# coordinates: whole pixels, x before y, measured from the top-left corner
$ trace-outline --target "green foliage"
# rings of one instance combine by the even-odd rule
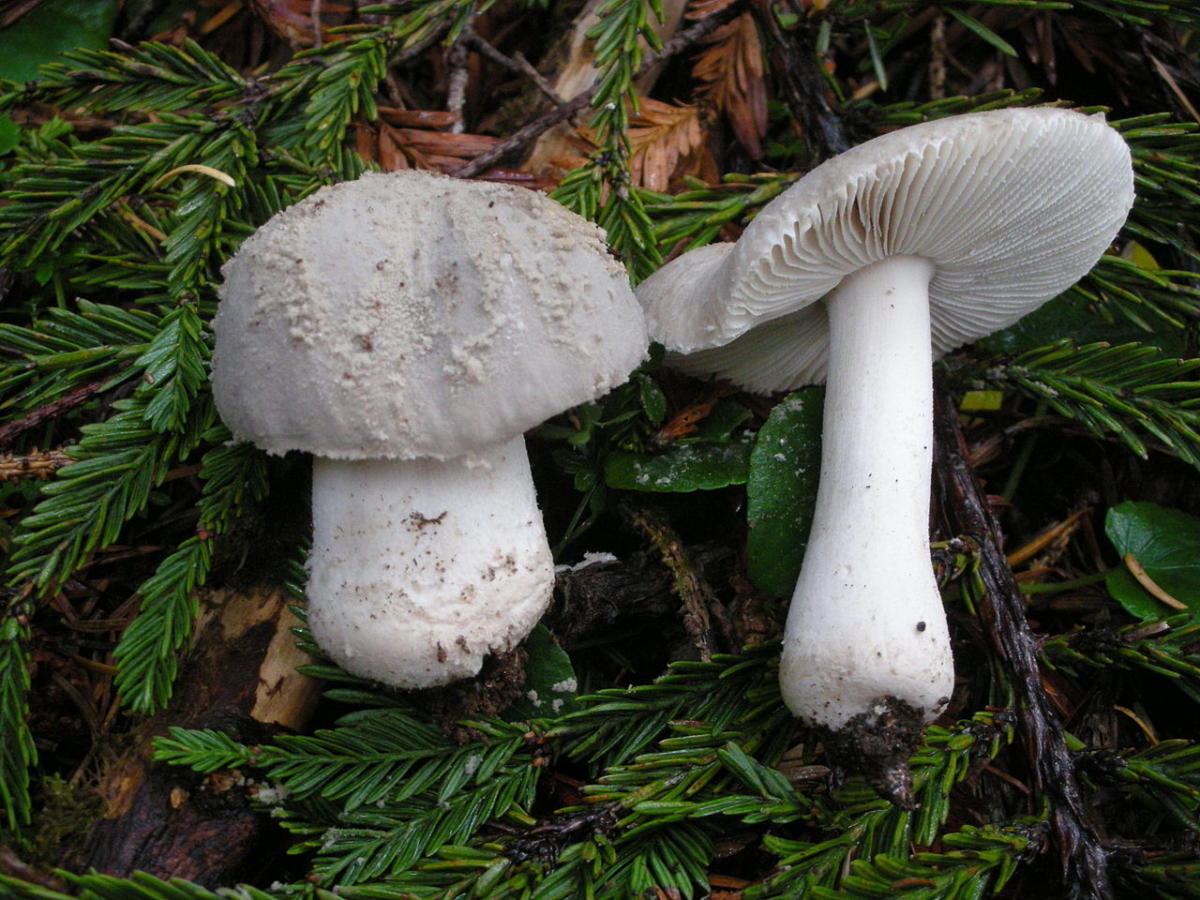
[[[1187,605],[1194,612],[1200,612],[1200,519],[1179,511],[1144,502],[1126,502],[1108,510],[1105,522],[1105,533],[1123,558],[1132,554],[1134,565],[1140,565],[1155,584],[1176,600]],[[1159,618],[1167,612],[1167,606],[1148,592],[1131,573],[1125,564],[1109,571],[1105,582],[1109,592],[1130,614],[1145,620]]]
[[[586,165],[567,175],[553,196],[569,209],[597,222],[605,231],[610,246],[620,255],[635,283],[651,274],[661,262],[651,221],[640,193],[630,187],[628,159],[631,151],[626,133],[630,113],[639,109],[634,80],[644,58],[643,42],[655,51],[661,46],[651,24],[650,15],[661,21],[662,12],[660,0],[608,0],[597,10],[600,20],[587,35],[595,44],[595,65],[599,72],[596,91],[592,99],[593,115],[590,125],[600,148]]]
[[[1116,769],[1116,778],[1134,790],[1144,793],[1149,801],[1160,806],[1172,815],[1184,828],[1194,831],[1200,830],[1197,814],[1200,809],[1200,748],[1188,741],[1175,739],[1159,742],[1136,753],[1125,756]]]
[[[1165,678],[1165,683],[1176,685],[1193,702],[1200,702],[1200,619],[1189,612],[1145,623],[1129,625],[1116,629],[1097,627],[1054,638],[1043,643],[1041,650],[1048,663],[1077,675],[1086,670],[1136,669]]]
[[[673,196],[642,190],[637,193],[643,198],[646,211],[654,222],[654,235],[660,253],[665,254],[677,247],[688,250],[711,243],[723,227],[759,209],[796,181],[793,175],[766,175],[744,176],[729,173],[717,189],[693,179],[693,189]]]
[[[1144,457],[1148,451],[1147,439],[1156,440],[1163,449],[1200,468],[1200,410],[1196,398],[1200,382],[1196,377],[1200,361],[1164,359],[1155,347],[1133,344],[1113,346],[1101,342],[1077,347],[1071,340],[1061,342],[1027,352],[977,371],[980,382],[994,386],[1015,388],[1047,403],[1056,413],[1079,423],[1097,435],[1118,437],[1133,453]]]
[[[51,103],[69,106],[85,102],[99,112],[111,113],[126,111],[176,112],[190,108],[207,106],[238,97],[251,89],[248,83],[233,69],[191,41],[186,41],[180,46],[147,42],[129,52],[118,53],[100,49],[76,49],[69,54],[69,63],[56,63],[46,70],[46,82],[38,87]]]
[[[14,23],[0,31],[0,78],[17,83],[39,78],[42,66],[53,61],[65,52],[84,47],[103,48],[111,36],[118,5],[114,0],[49,0],[34,6]]]
[[[120,698],[137,714],[162,708],[198,612],[195,589],[211,575],[213,542],[268,490],[265,458],[216,424],[206,377],[220,265],[258,224],[323,184],[359,175],[364,165],[346,141],[352,127],[375,118],[381,81],[396,64],[458,34],[486,2],[422,0],[361,10],[370,18],[259,78],[244,76],[195,43],[74,51],[29,87],[0,90],[0,115],[35,103],[112,121],[102,140],[55,120],[17,133],[0,119],[0,267],[20,281],[20,300],[0,324],[0,406],[33,447],[63,445],[73,461],[12,519],[9,602],[0,621],[0,793],[10,831],[29,821],[29,620],[38,604],[120,540],[163,525],[162,509],[195,504],[196,530],[169,542],[138,590],[139,614],[116,647]],[[987,626],[971,617],[983,583],[957,550],[965,655],[987,655],[962,695],[998,707],[945,727],[932,726],[911,762],[918,805],[910,812],[892,807],[857,777],[831,790],[818,737],[792,720],[778,700],[776,644],[679,662],[649,684],[614,679],[586,696],[574,696],[575,662],[544,628],[533,634],[527,696],[499,716],[472,723],[476,739],[460,747],[446,738],[427,712],[325,664],[310,669],[328,680],[327,699],[354,710],[320,731],[249,747],[220,732],[173,729],[158,745],[159,759],[207,773],[236,767],[249,777],[255,799],[293,836],[294,882],[218,892],[148,877],[70,876],[64,892],[0,875],[0,893],[57,900],[74,891],[93,900],[264,900],[268,897],[449,898],[703,897],[729,846],[744,860],[766,850],[778,863],[741,892],[744,898],[979,897],[1011,885],[1047,841],[1023,799],[986,828],[966,825],[950,811],[958,791],[981,791],[1014,740],[1003,668],[970,638]],[[967,350],[943,364],[957,383],[999,388],[1010,402],[1025,396],[1140,455],[1159,449],[1199,467],[1196,361],[1165,358],[1188,353],[1198,315],[1200,132],[1158,113],[1114,122],[1133,148],[1139,200],[1117,244],[1082,284],[986,351]],[[750,532],[747,567],[760,589],[790,594],[814,492],[795,472],[815,459],[818,403],[793,398],[774,408],[719,402],[694,434],[667,434],[685,392],[658,376],[656,359],[614,393],[540,429],[580,496],[559,546],[577,538],[606,514],[612,490],[683,493],[746,483]],[[597,152],[558,187],[559,200],[602,225],[636,281],[652,273],[664,256],[733,234],[816,161],[783,115],[772,125],[771,173],[726,172],[718,185],[692,179],[674,197],[630,186],[626,126],[638,103],[633,78],[657,46],[651,27],[658,6],[641,0],[608,0],[593,31],[600,77],[591,121]],[[1200,622],[1187,614],[1129,625],[1094,622],[1040,643],[1045,664],[1096,682],[1123,671],[1179,688],[1180,719],[1200,697]],[[1174,829],[1197,829],[1200,749],[1174,734],[1156,744],[1081,756],[1089,778]],[[912,47],[909,18],[918,0],[834,0],[799,17],[780,11],[784,29],[812,29],[821,55],[837,40],[862,46],[849,70],[899,92],[897,61]],[[853,143],[905,124],[983,108],[1040,102],[1033,89],[885,105],[848,98],[836,112]],[[994,9],[1047,17],[1067,4],[1032,0],[939,6],[986,53],[1024,53],[1017,30],[999,27]],[[1175,852],[1128,863],[1128,881],[1163,896],[1197,896],[1195,854]],[[1093,22],[1200,25],[1194,3],[1103,0],[1081,4]],[[1154,551],[1175,549],[1152,515],[1134,552],[1155,578],[1171,582]],[[169,480],[172,472],[199,464],[197,491]],[[835,96],[850,97],[844,69],[826,78]]]
[[[13,539],[15,547],[11,557],[11,575],[19,582],[30,582],[37,591],[49,591],[62,582],[96,550],[114,543],[126,522],[146,509],[152,490],[163,481],[170,466],[188,457],[212,423],[213,413],[209,406],[183,433],[157,433],[146,421],[147,401],[139,398],[114,401],[115,414],[105,421],[82,426],[83,437],[71,450],[75,462],[60,471],[57,479],[42,489],[46,498],[22,522]]]
[[[776,405],[758,433],[750,460],[747,487],[747,573],[759,588],[777,596],[790,596],[799,574],[814,510],[820,469],[820,439],[823,417],[823,391],[810,388],[790,395]]]
[[[30,822],[29,769],[36,760],[36,749],[27,724],[28,704],[26,695],[30,686],[26,647],[29,637],[29,627],[23,616],[8,614],[0,625],[0,681],[0,723],[7,738],[0,749],[0,799],[4,803],[5,825],[13,832]]]
[[[604,479],[608,487],[654,493],[685,493],[698,490],[712,490],[746,482],[752,439],[739,433],[751,413],[741,404],[731,401],[716,402],[701,422],[673,444],[636,452],[619,450],[609,453],[604,460]],[[658,396],[651,394],[643,387],[640,398],[646,418],[653,422]]]
[[[77,895],[96,900],[272,900],[272,894],[247,886],[212,891],[181,879],[173,879],[168,882],[140,871],[128,879],[97,873],[82,875],[65,874],[67,881],[78,893],[68,893],[9,876],[0,874],[0,887],[9,892],[9,896],[23,900],[73,900]]]
[[[177,729],[157,742],[158,759],[209,773],[225,766],[253,770],[259,798],[288,829],[306,838],[295,849],[310,855],[311,872],[322,885],[338,884],[340,895],[354,897],[528,896],[537,898],[628,897],[656,888],[696,897],[706,892],[716,841],[733,826],[781,828],[797,822],[831,837],[814,843],[767,837],[767,847],[783,858],[776,874],[751,892],[755,897],[794,896],[801,886],[837,886],[839,872],[855,856],[929,872],[961,865],[975,886],[1006,877],[1029,842],[1017,840],[1017,831],[965,829],[959,842],[942,837],[951,854],[919,854],[906,863],[908,845],[931,845],[949,814],[949,789],[1006,746],[1010,736],[1003,719],[986,713],[948,729],[932,727],[912,763],[918,806],[914,812],[897,809],[857,779],[832,794],[804,794],[776,767],[796,737],[796,724],[780,707],[775,674],[777,648],[770,644],[705,662],[678,662],[655,683],[579,697],[580,709],[526,725],[475,722],[482,739],[459,748],[403,707],[362,710],[311,736],[285,736],[264,747],[244,747],[218,732]],[[528,814],[543,757],[586,766],[596,777],[582,788],[583,802],[538,821]]]
[[[637,454],[616,451],[606,458],[604,474],[607,485],[614,488],[647,492],[689,492],[697,490],[712,490],[746,482],[752,441],[744,439],[732,441],[697,442],[683,443],[660,454]]]
[[[6,155],[10,152],[19,144],[21,133],[19,126],[8,115],[0,115],[0,156]]]
[[[245,748],[217,732],[176,729],[158,743],[158,759],[208,772],[231,765],[256,767],[273,786],[259,788],[260,800],[286,802],[276,813],[285,828],[304,837],[293,852],[314,851],[313,871],[323,884],[354,884],[404,872],[427,850],[465,840],[484,822],[521,811],[531,804],[540,771],[529,763],[523,727],[495,723],[485,726],[487,741],[458,746],[448,741],[437,728],[398,708],[364,710],[343,718],[336,727],[307,736],[285,736],[269,747]]]
[[[569,656],[559,645],[548,628],[539,624],[531,632],[522,645],[527,655],[525,666],[524,694],[511,703],[503,714],[505,720],[516,722],[564,714],[576,709],[577,676]]]
[[[207,442],[215,444],[202,458],[200,475],[203,480],[198,535],[189,538],[161,562],[157,570],[140,588],[141,601],[139,615],[124,633],[115,653],[120,666],[116,684],[124,700],[137,712],[151,713],[168,702],[176,673],[178,653],[190,637],[200,609],[195,589],[204,584],[212,559],[212,536],[228,530],[247,499],[261,499],[267,490],[264,454],[248,443],[228,445],[229,433],[219,425],[206,436]]]
[[[652,358],[643,368],[632,373],[629,381],[598,401],[574,409],[571,426],[549,422],[538,429],[538,436],[561,444],[554,452],[555,463],[572,479],[574,487],[582,496],[561,540],[554,550],[556,556],[568,545],[587,531],[608,508],[606,473],[609,455],[622,452],[622,447],[642,447],[645,432],[656,417],[661,420],[666,404],[662,392],[644,370],[656,366],[657,360]]]

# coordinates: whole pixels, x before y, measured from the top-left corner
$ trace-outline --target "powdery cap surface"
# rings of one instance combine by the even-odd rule
[[[891,256],[911,255],[931,259],[936,269],[929,287],[934,355],[1007,326],[1063,291],[1088,272],[1116,235],[1134,200],[1132,168],[1128,145],[1100,116],[1053,108],[993,110],[927,122],[880,136],[820,165],[768,205],[734,244],[718,244],[687,253],[663,268],[638,288],[652,336],[676,353],[671,364],[694,375],[718,374],[752,390],[775,391],[825,380],[828,328],[823,304],[816,304],[850,273]]]
[[[274,217],[252,235],[224,268],[213,362],[213,382],[218,411],[235,435],[276,454],[297,449],[332,458],[451,458],[503,442],[563,410],[596,397],[620,383],[645,355],[647,342],[642,314],[621,266],[609,255],[600,229],[543,195],[520,187],[459,180],[418,172],[395,172],[326,187]]]

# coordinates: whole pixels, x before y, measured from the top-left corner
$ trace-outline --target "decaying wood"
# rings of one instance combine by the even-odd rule
[[[623,519],[649,541],[673,576],[672,588],[681,603],[684,628],[702,660],[709,661],[713,652],[733,650],[733,631],[724,608],[700,570],[694,563],[680,538],[663,516],[649,509],[624,504],[619,509]]]
[[[820,161],[843,152],[849,148],[849,142],[845,134],[841,116],[834,112],[826,98],[827,86],[819,68],[816,54],[807,29],[799,28],[785,33],[771,4],[760,0],[751,3],[751,10],[766,41],[774,71],[778,73],[782,90],[782,99],[788,107],[814,160]]]
[[[545,622],[567,648],[628,619],[666,619],[671,617],[677,605],[671,594],[670,575],[663,567],[649,564],[642,558],[622,561],[612,558],[585,560],[577,565],[556,572],[555,601]]]
[[[136,727],[127,749],[102,774],[100,790],[107,808],[95,824],[84,847],[66,861],[69,868],[124,875],[140,869],[163,878],[183,877],[206,887],[234,883],[255,874],[264,835],[273,828],[268,817],[250,807],[251,773],[221,772],[202,777],[188,769],[153,762],[153,740],[167,731],[168,725],[222,730],[245,742],[258,743],[283,730],[297,731],[305,725],[317,699],[317,682],[295,671],[309,659],[297,648],[291,630],[297,623],[288,608],[289,598],[279,591],[238,593],[215,592],[207,598],[208,610],[198,627],[194,647],[182,667],[169,708]]]
[[[980,574],[987,592],[978,605],[979,617],[999,658],[1006,664],[1017,701],[1017,716],[1035,788],[1050,800],[1049,824],[1070,896],[1098,900],[1113,897],[1107,871],[1108,856],[1086,810],[1073,763],[1065,741],[1063,724],[1043,687],[1035,641],[1025,615],[1025,602],[1002,549],[1002,535],[981,487],[967,461],[967,452],[953,396],[939,395],[936,404],[934,486],[948,534],[961,536],[976,544]]]

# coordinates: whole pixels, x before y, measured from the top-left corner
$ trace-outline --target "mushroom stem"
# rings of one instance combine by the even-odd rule
[[[313,471],[313,545],[309,560],[308,619],[315,640],[339,666],[355,674],[405,688],[429,687],[476,674],[487,652],[509,650],[532,628],[548,603],[553,586],[553,568],[522,437],[471,457],[446,460],[333,460],[315,457]]]
[[[928,531],[932,441],[932,364],[928,288],[934,265],[924,258],[899,256],[885,259],[848,276],[825,301],[830,325],[829,362],[823,428],[821,474],[812,529],[786,625],[780,675],[783,698],[794,714],[838,732],[859,715],[868,730],[901,700],[920,723],[934,718],[948,701],[953,685],[953,665],[945,616],[930,561]]]

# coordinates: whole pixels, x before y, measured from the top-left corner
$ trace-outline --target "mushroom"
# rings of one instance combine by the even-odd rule
[[[928,530],[932,440],[932,357],[1012,323],[1082,278],[1114,238],[1134,200],[1130,154],[1122,138],[1099,117],[1056,108],[997,110],[941,119],[882,135],[820,165],[763,209],[735,244],[712,245],[681,255],[638,287],[652,337],[673,351],[667,362],[692,375],[717,375],[753,391],[770,392],[827,380],[820,482],[810,537],[786,624],[780,674],[783,700],[796,715],[831,732],[871,733],[891,724],[913,737],[947,705],[954,683],[949,635],[929,557]]]
[[[427,687],[474,675],[486,654],[510,649],[529,632],[549,602],[553,585],[552,563],[521,432],[622,382],[646,354],[644,319],[622,268],[609,254],[599,229],[541,194],[522,188],[401,171],[326,187],[274,217],[247,239],[226,266],[215,328],[213,385],[218,412],[235,436],[277,455],[295,449],[312,453],[313,544],[309,560],[308,619],[315,640],[336,663],[352,673],[403,688]]]

